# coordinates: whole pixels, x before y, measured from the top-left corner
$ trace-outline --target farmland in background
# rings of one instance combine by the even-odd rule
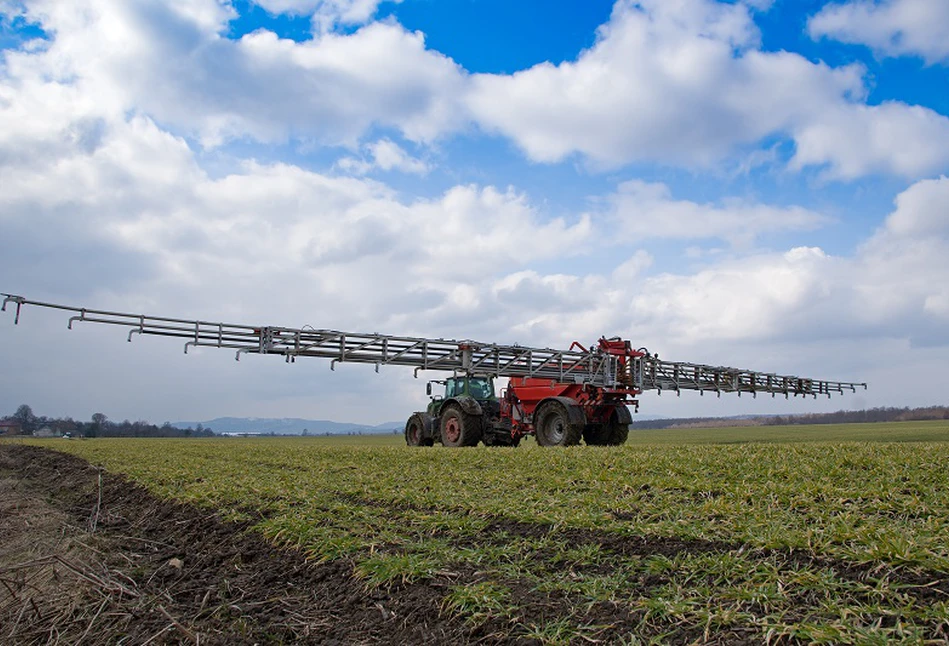
[[[143,484],[153,492],[216,510],[226,518],[248,521],[273,542],[302,550],[315,561],[346,560],[368,589],[428,581],[442,593],[438,612],[453,614],[486,630],[555,644],[585,641],[796,641],[832,643],[943,642],[949,635],[949,422],[908,422],[889,424],[632,431],[627,446],[544,449],[527,442],[517,449],[408,449],[395,436],[261,439],[29,441],[75,454]]]

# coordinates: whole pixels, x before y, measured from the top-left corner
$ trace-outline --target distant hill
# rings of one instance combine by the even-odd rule
[[[209,428],[215,433],[243,433],[289,435],[300,435],[305,431],[311,435],[338,434],[366,434],[389,433],[396,429],[404,429],[404,422],[386,422],[375,426],[322,420],[312,420],[297,418],[251,418],[221,417],[203,421],[187,421],[173,422],[172,426],[179,428],[196,428],[199,424],[204,428]]]

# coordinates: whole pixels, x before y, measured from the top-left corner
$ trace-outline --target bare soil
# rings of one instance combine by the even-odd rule
[[[504,635],[474,635],[464,622],[439,613],[444,591],[432,582],[368,591],[353,575],[350,563],[309,564],[302,554],[277,548],[239,524],[223,522],[208,511],[157,498],[124,478],[99,470],[74,456],[23,445],[0,445],[0,643],[133,644],[191,643],[196,644],[273,643],[356,644],[456,644],[505,641]]]

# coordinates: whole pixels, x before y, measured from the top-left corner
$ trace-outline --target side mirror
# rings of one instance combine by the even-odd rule
[[[426,385],[426,392],[427,396],[431,396],[432,394],[432,385],[429,381]]]

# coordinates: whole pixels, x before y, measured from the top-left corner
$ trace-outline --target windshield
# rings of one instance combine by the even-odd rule
[[[494,398],[494,390],[491,378],[479,378],[467,378],[468,386],[468,393],[472,398],[483,400]],[[456,397],[465,394],[465,383],[466,379],[461,378],[449,379],[446,385],[446,398]]]
[[[491,399],[494,395],[493,384],[489,378],[471,378],[469,381],[469,392],[471,396],[477,399]]]

